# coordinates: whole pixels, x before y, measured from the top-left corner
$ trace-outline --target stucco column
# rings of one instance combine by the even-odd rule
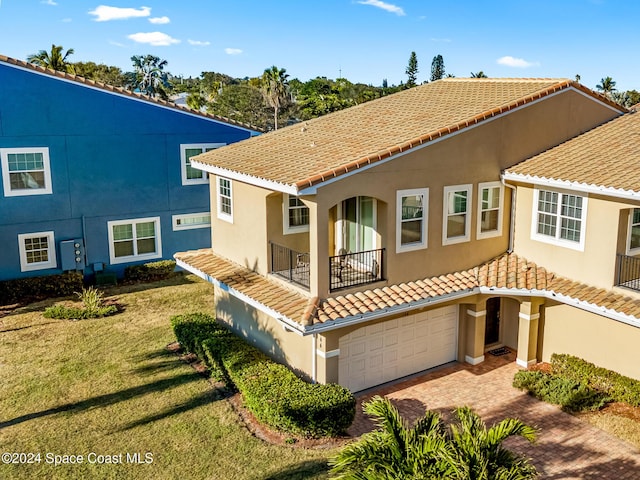
[[[329,289],[329,266],[328,211],[323,205],[316,202],[308,202],[310,229],[309,233],[310,245],[310,292],[312,296],[323,298],[327,297]]]
[[[486,316],[485,301],[480,303],[472,304],[467,306],[465,317],[466,317],[465,346],[465,355],[464,360],[468,363],[474,365],[478,364],[484,361],[484,344],[486,321]]]
[[[537,349],[539,322],[540,315],[539,311],[541,303],[540,301],[533,300],[522,302],[520,306],[519,319],[518,344],[516,363],[525,368],[537,363]]]

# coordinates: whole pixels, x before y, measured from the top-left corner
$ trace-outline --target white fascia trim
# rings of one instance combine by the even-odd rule
[[[100,92],[105,94],[114,95],[123,98],[144,103],[148,105],[164,109],[219,124],[235,128],[249,133],[253,136],[259,135],[260,132],[219,120],[184,111],[179,108],[158,104],[143,98],[139,98],[131,96],[99,87],[85,84],[81,82],[74,80],[62,78],[46,73],[33,70],[17,65],[4,62],[0,62],[5,66],[45,77],[50,79],[59,81]]]
[[[544,177],[540,177],[532,175],[519,174],[504,172],[501,177],[506,181],[529,183],[538,186],[543,186],[558,189],[563,189],[591,194],[597,194],[630,200],[640,200],[640,191],[627,190],[601,186],[593,184],[588,184],[580,182],[574,182],[565,180],[549,179]]]
[[[389,307],[375,312],[355,315],[332,321],[328,321],[324,323],[307,327],[304,330],[304,335],[329,331],[370,321],[405,312],[440,304],[474,295],[478,293],[478,288],[467,290],[437,297],[424,299],[406,304]]]
[[[479,293],[484,294],[497,294],[515,296],[542,297],[562,303],[624,323],[635,327],[640,328],[640,319],[633,316],[621,313],[614,310],[561,294],[557,293],[553,290],[521,289],[516,289],[489,287],[479,287]]]
[[[301,194],[295,186],[281,183],[257,177],[239,172],[214,166],[195,160],[190,163],[194,167],[212,174],[228,178],[252,185],[264,188],[273,191],[285,193],[296,196]]]
[[[300,335],[306,334],[301,329],[301,325],[277,311],[230,287],[226,284],[178,259],[175,259],[177,266],[186,270],[201,278],[249,305],[272,317],[288,331],[292,331]]]

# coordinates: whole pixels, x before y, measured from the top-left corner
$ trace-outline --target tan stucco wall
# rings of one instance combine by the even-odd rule
[[[640,328],[635,327],[566,305],[559,304],[554,306],[547,306],[544,310],[542,352],[542,361],[548,361],[553,353],[561,353],[570,354],[584,359],[597,365],[640,380]]]
[[[613,198],[593,195],[588,196],[586,224],[583,228],[585,233],[584,250],[580,251],[565,247],[543,242],[532,238],[532,223],[535,217],[533,210],[534,189],[527,185],[520,185],[517,190],[514,249],[517,254],[544,267],[557,274],[591,285],[603,288],[612,288],[615,279],[616,253],[625,253],[625,244],[628,227],[628,210],[635,206],[629,203],[623,203]],[[547,190],[559,191],[551,188],[542,187]]]
[[[216,312],[216,317],[231,326],[234,331],[251,344],[257,347],[277,361],[288,365],[305,376],[309,379],[313,377],[312,366],[312,338],[308,336],[304,337],[292,331],[286,331],[276,319],[220,289],[215,288]]]

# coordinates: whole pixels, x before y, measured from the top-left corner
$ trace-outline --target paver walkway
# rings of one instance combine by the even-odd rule
[[[543,479],[563,479],[622,480],[640,479],[640,452],[633,446],[562,411],[558,407],[541,402],[511,386],[514,374],[519,368],[515,363],[515,353],[498,357],[487,354],[485,362],[475,366],[456,363],[396,384],[369,390],[356,396],[359,403],[377,395],[385,395],[397,406],[404,417],[411,422],[424,414],[425,408],[440,411],[447,420],[451,419],[451,412],[456,406],[469,405],[481,416],[488,426],[507,417],[518,418],[530,425],[537,426],[540,430],[537,443],[531,446],[526,440],[518,438],[508,439],[505,445],[530,457]],[[373,424],[358,404],[356,419],[348,432],[356,436],[375,428]]]

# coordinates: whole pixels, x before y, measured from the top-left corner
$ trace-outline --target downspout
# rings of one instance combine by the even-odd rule
[[[311,356],[312,364],[312,383],[315,384],[317,383],[317,333],[313,333],[312,336],[312,358]]]
[[[86,228],[86,222],[85,215],[81,215],[82,236],[84,251],[84,257],[85,269],[88,265],[88,256],[87,249]],[[83,276],[85,272],[83,270]]]
[[[515,221],[516,203],[516,199],[517,191],[515,186],[506,183],[504,179],[503,175],[501,175],[501,181],[502,185],[510,189],[511,189],[511,209],[509,225],[509,242],[507,252],[512,254],[513,250],[515,231]]]

